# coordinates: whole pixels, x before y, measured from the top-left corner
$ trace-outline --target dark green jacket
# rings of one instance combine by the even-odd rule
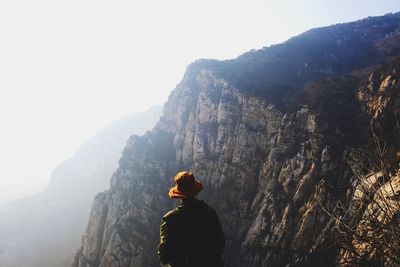
[[[222,255],[225,244],[224,235],[215,210],[202,201],[191,199],[182,201],[178,207],[164,215],[160,229],[160,242],[158,250],[159,257],[162,263],[174,267],[195,267],[199,266],[220,267],[224,266]]]

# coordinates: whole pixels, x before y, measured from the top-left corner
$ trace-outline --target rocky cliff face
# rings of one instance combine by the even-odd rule
[[[350,197],[350,203],[341,214],[340,220],[335,223],[341,234],[336,235],[342,245],[340,260],[344,266],[363,266],[367,265],[380,266],[400,266],[400,242],[398,233],[400,226],[400,170],[399,165],[400,151],[399,142],[400,126],[399,122],[400,98],[400,87],[399,83],[400,73],[400,63],[398,59],[395,64],[390,64],[372,73],[360,86],[357,95],[362,104],[364,111],[369,114],[371,125],[370,132],[374,139],[373,148],[360,151],[353,151],[352,168],[354,175],[354,188]],[[368,156],[360,156],[361,152]]]
[[[206,187],[198,196],[216,208],[226,235],[227,245],[225,252],[226,262],[232,266],[319,266],[321,261],[328,265],[334,264],[339,250],[329,245],[330,218],[322,212],[321,206],[330,207],[352,194],[352,171],[348,163],[352,149],[370,149],[371,139],[369,134],[371,114],[367,101],[360,99],[359,95],[371,72],[378,74],[377,83],[386,81],[382,69],[398,70],[399,43],[400,13],[310,31],[283,44],[248,53],[234,60],[220,62],[206,60],[198,61],[189,66],[183,79],[171,95],[164,108],[164,115],[154,129],[143,136],[131,138],[124,151],[117,170],[111,178],[111,189],[95,197],[86,233],[73,263],[74,267],[115,266],[160,266],[156,253],[161,216],[176,203],[167,197],[167,191],[173,184],[172,176],[179,170],[190,169]],[[398,91],[397,78],[391,80],[390,85]],[[397,150],[398,139],[392,147]]]
[[[116,167],[127,140],[132,134],[142,134],[155,125],[160,116],[162,108],[156,107],[148,111],[128,116],[110,125],[99,131],[78,150],[73,157],[60,164],[54,171],[48,188],[42,192],[25,199],[13,202],[5,206],[0,207],[0,266],[15,267],[21,266],[28,267],[49,267],[68,266],[72,260],[76,249],[80,242],[80,237],[85,228],[89,215],[91,202],[95,194],[109,187],[109,179]]]

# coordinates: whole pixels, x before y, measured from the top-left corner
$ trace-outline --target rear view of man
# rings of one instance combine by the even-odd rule
[[[203,188],[202,184],[196,180],[191,172],[184,171],[177,174],[174,179],[176,186],[170,189],[169,194],[170,198],[176,198],[181,199],[181,203],[173,210],[164,215],[160,229],[160,243],[158,249],[158,254],[162,263],[172,267],[224,267],[222,256],[225,243],[223,232],[217,216],[215,210],[202,201],[194,198]]]

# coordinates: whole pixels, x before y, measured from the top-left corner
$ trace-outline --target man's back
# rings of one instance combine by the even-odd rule
[[[205,203],[194,198],[182,199],[181,204],[175,209],[169,212],[164,216],[160,231],[161,240],[158,253],[163,264],[168,263],[173,267],[177,266],[182,267],[191,266],[189,267],[206,266],[214,267],[224,266],[221,256],[225,245],[224,236],[217,216],[213,208],[212,208]]]

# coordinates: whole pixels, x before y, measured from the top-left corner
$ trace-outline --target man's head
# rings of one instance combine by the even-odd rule
[[[183,171],[178,173],[177,173],[174,179],[176,186],[170,189],[169,194],[170,198],[181,198],[183,199],[193,197],[197,195],[203,188],[203,187],[200,181],[196,180],[192,173],[188,171]]]

